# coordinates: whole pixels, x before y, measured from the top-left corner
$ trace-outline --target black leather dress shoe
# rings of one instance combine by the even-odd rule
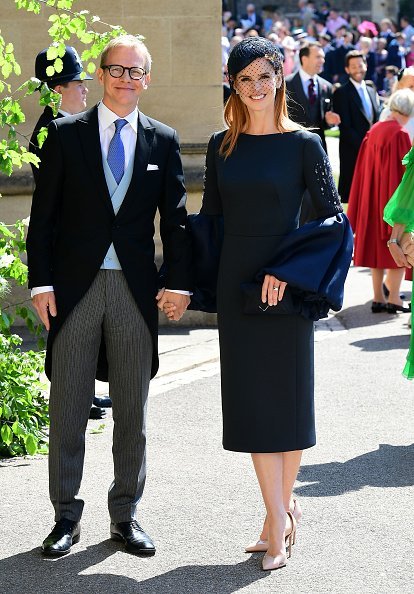
[[[153,542],[151,539],[140,526],[136,520],[117,523],[111,522],[110,529],[110,535],[111,539],[124,542],[126,550],[131,553],[141,555],[148,555],[146,556],[154,555],[156,550]]]
[[[56,523],[52,531],[43,542],[42,547],[42,554],[46,556],[62,556],[70,552],[71,546],[80,541],[80,523],[63,518]]]
[[[373,301],[371,305],[371,312],[373,313],[377,313],[386,312],[387,310],[387,305],[386,303],[378,302]]]
[[[89,419],[101,419],[105,417],[106,416],[106,412],[105,409],[96,407],[97,406],[92,406],[90,410],[89,417]]]
[[[93,404],[97,407],[106,408],[112,408],[112,402],[109,396],[101,397],[103,396],[94,396],[93,400]]]
[[[404,305],[399,305],[392,303],[388,302],[386,305],[388,314],[389,313],[394,314],[398,312],[409,313],[411,313],[411,304],[410,302],[406,308]]]

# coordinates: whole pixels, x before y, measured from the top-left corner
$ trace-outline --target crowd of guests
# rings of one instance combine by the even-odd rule
[[[394,262],[389,243],[391,228],[383,219],[384,208],[400,181],[404,171],[402,161],[414,141],[414,28],[406,16],[401,17],[398,24],[386,18],[377,24],[346,13],[341,13],[327,3],[317,4],[307,0],[298,0],[299,17],[289,21],[280,11],[261,15],[253,3],[246,6],[246,12],[238,21],[223,9],[223,76],[227,79],[227,52],[249,37],[266,37],[282,54],[289,118],[318,134],[326,151],[325,131],[335,126],[339,128],[339,172],[338,189],[342,204],[349,202],[348,213],[355,236],[354,265],[371,268],[373,287],[372,313],[410,312],[412,308],[401,300],[400,289],[405,270]],[[301,224],[316,217],[305,193],[301,214]],[[408,269],[406,279],[412,279],[412,271]],[[225,96],[232,93],[225,83]]]
[[[402,16],[398,23],[386,18],[377,23],[366,20],[361,20],[359,16],[340,11],[328,2],[318,3],[306,0],[298,0],[298,17],[289,19],[284,16],[281,8],[273,12],[259,11],[253,3],[246,6],[246,12],[238,19],[227,9],[227,5],[223,1],[223,24],[222,43],[223,69],[225,73],[228,54],[232,47],[248,36],[262,36],[267,38],[279,48],[284,58],[283,70],[286,76],[299,69],[299,51],[304,43],[318,41],[322,46],[326,58],[321,77],[332,83],[343,83],[348,79],[343,65],[345,56],[350,50],[358,49],[365,54],[367,63],[367,79],[373,81],[379,94],[385,96],[390,95],[400,70],[414,65],[414,27],[407,16]]]

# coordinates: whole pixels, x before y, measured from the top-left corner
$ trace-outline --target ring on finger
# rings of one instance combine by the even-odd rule
[[[273,291],[279,291],[279,287],[273,287]]]

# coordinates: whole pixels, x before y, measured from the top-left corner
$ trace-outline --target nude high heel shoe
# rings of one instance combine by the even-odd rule
[[[245,553],[266,552],[268,548],[268,539],[260,539],[255,542],[250,543],[245,549]],[[299,501],[297,499],[293,499],[294,508],[292,512],[290,512],[293,516],[297,526],[303,514]],[[295,544],[296,540],[296,526],[293,536],[292,544]],[[288,536],[286,536],[286,546],[288,546]]]
[[[295,539],[296,532],[296,528],[297,524],[292,512],[288,511],[287,514],[290,519],[291,523],[291,529],[289,534],[285,534],[285,542],[288,542],[287,548],[288,554],[280,554],[275,557],[271,556],[266,552],[262,561],[262,569],[265,571],[270,571],[279,569],[285,567],[287,559],[291,557],[292,545]]]
[[[268,548],[268,540],[263,540],[259,539],[258,541],[251,543],[247,546],[246,545],[245,552],[247,553],[262,552],[266,552]]]

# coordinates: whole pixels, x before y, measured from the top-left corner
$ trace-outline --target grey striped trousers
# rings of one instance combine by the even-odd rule
[[[62,518],[78,521],[82,514],[84,501],[77,497],[82,479],[85,447],[85,433],[95,388],[94,384],[100,341],[104,333],[109,369],[109,391],[113,404],[113,417],[114,421],[113,444],[114,479],[108,492],[108,506],[111,520],[115,522],[129,521],[134,518],[136,507],[142,495],[146,476],[146,428],[145,423],[146,407],[151,370],[152,350],[152,340],[148,329],[130,291],[122,271],[114,270],[100,270],[88,291],[68,317],[57,336],[53,345],[50,401],[49,484],[50,497],[55,510],[55,522]]]

